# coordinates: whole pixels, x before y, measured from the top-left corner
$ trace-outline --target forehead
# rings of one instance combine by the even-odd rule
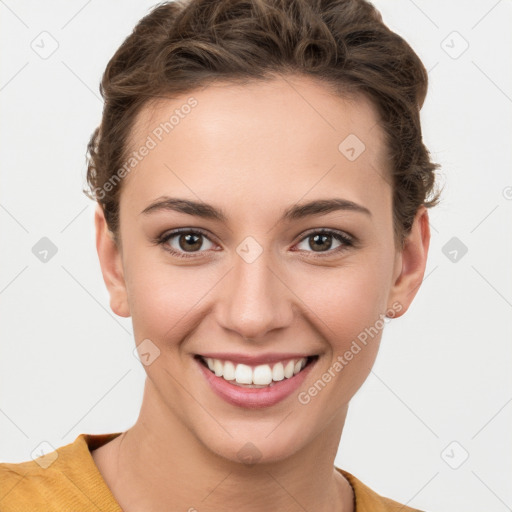
[[[150,140],[151,148],[127,177],[124,189],[139,206],[163,194],[176,195],[177,191],[189,197],[205,199],[217,190],[253,197],[255,205],[264,196],[275,195],[293,204],[307,193],[311,195],[328,193],[335,187],[349,199],[360,202],[376,199],[388,185],[387,156],[383,133],[376,110],[371,101],[364,96],[339,96],[316,80],[305,77],[287,76],[265,82],[259,81],[245,84],[219,83],[170,99],[160,99],[149,104],[139,113],[132,131],[130,150],[137,151]]]

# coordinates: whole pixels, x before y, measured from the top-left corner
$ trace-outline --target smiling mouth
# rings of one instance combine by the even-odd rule
[[[224,360],[209,358],[196,354],[194,357],[213,374],[236,386],[248,388],[266,388],[271,387],[278,383],[292,378],[301,372],[308,366],[315,362],[319,357],[319,355],[284,360],[269,364],[250,365]]]

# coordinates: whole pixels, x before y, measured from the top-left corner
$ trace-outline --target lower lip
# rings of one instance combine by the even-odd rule
[[[215,393],[229,403],[240,407],[256,409],[257,408],[269,407],[276,404],[289,396],[300,387],[318,359],[311,361],[302,371],[290,378],[275,382],[273,386],[264,388],[247,388],[232,384],[221,377],[218,377],[206,367],[195,357],[195,360],[210,386]]]

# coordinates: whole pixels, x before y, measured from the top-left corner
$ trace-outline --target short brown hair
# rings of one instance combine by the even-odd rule
[[[389,151],[391,181],[393,188],[393,218],[396,243],[402,247],[419,206],[431,207],[439,202],[439,192],[435,191],[435,171],[440,165],[432,162],[422,139],[420,112],[427,94],[428,74],[420,59],[406,41],[387,27],[375,7],[366,0],[179,0],[159,4],[141,19],[110,60],[103,75],[100,88],[104,103],[101,125],[93,132],[87,147],[87,196],[98,201],[103,209],[109,229],[118,242],[120,185],[104,187],[126,160],[130,135],[138,113],[150,100],[160,97],[171,97],[205,87],[215,81],[242,83],[255,80],[267,80],[280,74],[298,74],[316,78],[339,94],[361,93],[369,97],[377,108]]]

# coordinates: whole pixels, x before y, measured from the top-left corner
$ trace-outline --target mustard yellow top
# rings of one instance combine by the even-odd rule
[[[94,462],[90,451],[106,443],[122,433],[122,432],[105,434],[81,434],[72,442],[33,460],[17,463],[0,463],[0,512],[84,512],[88,511],[123,512],[115,499]],[[354,512],[422,512],[405,506],[377,494],[348,472],[336,467],[345,477],[353,488],[355,497]]]

